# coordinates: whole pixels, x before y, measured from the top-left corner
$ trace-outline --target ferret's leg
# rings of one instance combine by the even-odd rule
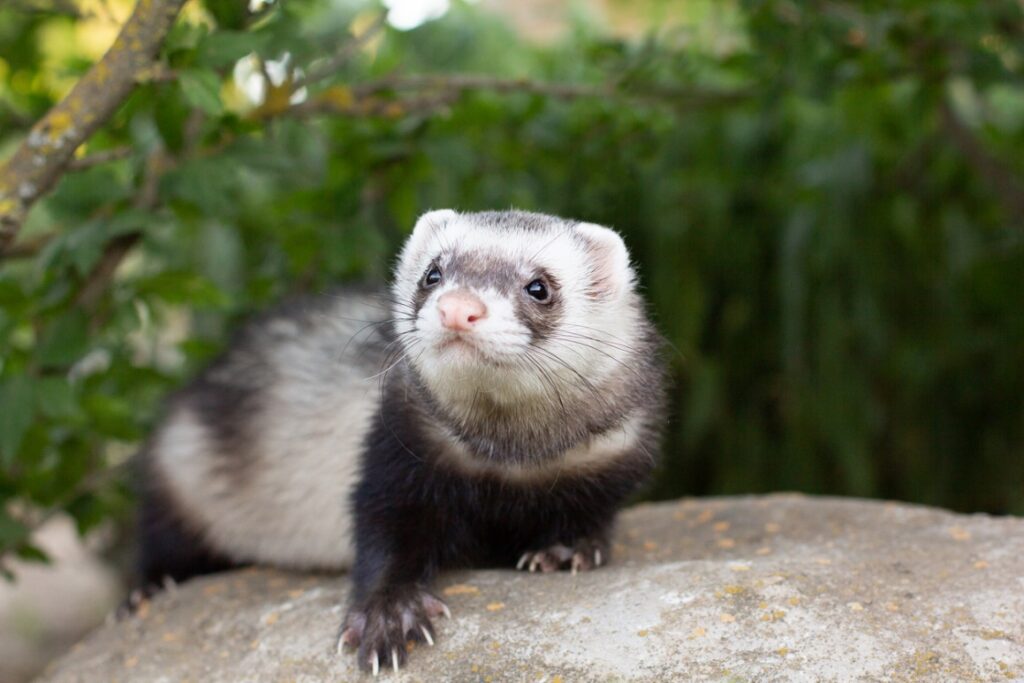
[[[556,543],[538,550],[525,551],[520,557],[516,565],[517,570],[533,572],[539,571],[545,573],[567,568],[574,574],[580,571],[588,571],[603,566],[608,560],[610,555],[609,544],[604,536],[580,539],[573,543],[571,547],[561,543]]]
[[[539,539],[521,554],[516,565],[517,570],[546,573],[561,570],[569,570],[574,574],[580,571],[587,571],[603,566],[610,558],[610,542],[611,519],[592,527],[578,526],[569,521],[552,530],[551,535]]]
[[[158,592],[168,581],[179,583],[195,576],[226,570],[235,565],[231,561],[212,552],[205,546],[198,534],[193,531],[181,517],[177,508],[166,495],[157,481],[143,478],[138,521],[138,554],[134,589],[119,613],[133,610],[140,599]]]
[[[173,513],[156,502],[147,500],[142,505],[140,524],[140,543],[138,565],[138,576],[142,585],[159,585],[170,579],[179,583],[195,576],[226,570],[233,566],[232,562],[209,551],[198,536],[190,531]]]
[[[424,507],[398,502],[403,499],[384,482],[364,480],[357,489],[355,499],[356,559],[352,575],[354,585],[350,609],[342,625],[338,641],[338,650],[346,645],[357,647],[359,667],[377,674],[381,667],[391,667],[397,670],[407,656],[406,641],[413,640],[433,645],[434,638],[433,617],[450,614],[446,605],[426,589],[436,570],[440,528],[435,512]]]

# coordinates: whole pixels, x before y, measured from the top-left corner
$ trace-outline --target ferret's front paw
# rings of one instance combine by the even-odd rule
[[[108,623],[118,622],[138,614],[144,605],[156,595],[162,592],[169,592],[177,589],[177,583],[169,576],[164,578],[162,584],[147,583],[132,590],[129,594],[108,617]]]
[[[543,550],[526,552],[520,558],[516,566],[516,570],[540,571],[545,573],[569,568],[574,575],[579,571],[588,571],[601,566],[608,560],[608,548],[605,542],[597,540],[586,539],[576,542],[572,548],[561,544],[555,544]]]
[[[405,661],[407,654],[406,642],[410,640],[434,645],[434,630],[430,619],[443,615],[450,618],[451,614],[446,604],[434,595],[422,589],[393,589],[379,592],[371,596],[361,604],[350,609],[342,625],[337,644],[339,654],[346,645],[357,648],[358,663],[363,670],[370,671],[377,677],[381,667],[390,665],[396,672]]]

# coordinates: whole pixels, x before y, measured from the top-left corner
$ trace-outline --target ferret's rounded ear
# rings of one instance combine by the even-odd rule
[[[439,209],[426,212],[420,216],[415,225],[413,232],[414,235],[425,230],[429,231],[439,229],[451,220],[458,216],[457,212],[451,209]]]
[[[575,226],[576,232],[583,238],[591,276],[587,294],[596,299],[613,297],[633,287],[635,275],[630,263],[630,257],[624,242],[618,233],[606,227],[591,223],[580,223]]]
[[[415,256],[428,241],[430,237],[435,236],[452,220],[459,215],[452,209],[440,209],[426,212],[417,220],[412,233],[407,240],[402,251],[403,260]]]

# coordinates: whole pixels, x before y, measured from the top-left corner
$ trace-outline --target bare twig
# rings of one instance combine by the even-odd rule
[[[44,233],[12,244],[6,249],[0,253],[0,258],[5,260],[31,258],[39,254],[40,251],[56,237],[56,233]]]
[[[0,116],[4,117],[10,120],[14,127],[19,128],[26,128],[32,125],[34,121],[26,115],[12,107],[8,102],[0,101]]]
[[[139,74],[152,66],[154,57],[186,0],[140,0],[112,47],[78,82],[67,96],[34,126],[27,138],[0,169],[0,250],[5,249],[16,237],[30,208],[55,185],[64,172],[76,149],[109,119],[134,88]]]
[[[975,135],[973,131],[959,119],[948,98],[944,98],[940,106],[942,126],[957,149],[971,166],[992,188],[1012,221],[1019,227],[1024,227],[1024,184],[1009,165],[992,154]]]
[[[83,157],[74,159],[68,163],[67,171],[79,171],[88,169],[111,162],[128,158],[135,152],[131,147],[119,147],[94,153]]]
[[[90,311],[95,307],[120,264],[141,237],[141,233],[136,231],[117,236],[108,243],[99,261],[88,275],[75,301],[75,305]]]
[[[120,235],[107,243],[100,259],[87,276],[75,299],[75,304],[87,310],[94,309],[111,281],[117,269],[143,235],[140,229]],[[135,198],[134,206],[139,209],[151,210],[157,205],[159,184],[160,180],[171,164],[162,148],[156,148],[147,159],[146,167],[141,186]]]
[[[367,97],[356,99],[351,96],[351,91],[342,88],[330,89],[307,101],[279,110],[265,110],[258,116],[265,118],[283,114],[300,117],[324,114],[357,118],[395,118],[412,113],[432,114],[453,104],[459,97],[458,93],[433,94],[422,96],[409,96],[398,98]]]
[[[171,68],[165,64],[157,63],[153,63],[150,67],[142,70],[136,74],[136,83],[152,83],[173,82],[178,80],[180,76],[179,71]]]
[[[12,540],[0,545],[0,572],[5,568],[4,562],[24,543],[31,540],[31,536],[59,514],[64,513],[70,505],[82,497],[97,492],[112,482],[122,478],[131,465],[131,459],[94,471],[86,476],[69,492],[63,495],[50,506],[42,510],[34,510],[24,518],[18,520],[26,526],[24,533]]]
[[[647,85],[632,87],[609,84],[594,85],[531,80],[523,78],[505,78],[476,74],[429,75],[392,76],[351,87],[357,97],[385,92],[422,91],[426,90],[448,92],[486,91],[507,94],[523,93],[540,95],[564,100],[613,97],[629,100],[651,100],[700,106],[737,103],[749,99],[752,93],[744,90],[712,90],[696,88],[674,88]]]
[[[116,19],[113,12],[108,0],[100,0],[99,5],[102,9],[103,14],[106,21],[110,23],[116,23]]]
[[[282,105],[286,100],[277,97],[273,103],[268,101],[254,112],[253,118],[264,119],[280,115],[330,114],[355,117],[398,116],[408,113],[425,113],[449,106],[465,93],[473,91],[493,92],[503,94],[526,93],[564,100],[616,98],[656,102],[672,106],[702,107],[732,104],[749,99],[750,92],[650,88],[632,90],[609,85],[578,84],[502,78],[473,74],[450,74],[442,75],[392,76],[360,84],[328,88],[304,102],[293,105]]]
[[[81,18],[85,15],[69,0],[55,0],[49,3],[36,0],[10,0],[7,4],[15,10],[33,13],[65,15],[77,18]]]
[[[429,90],[461,93],[467,91],[482,90],[500,93],[524,93],[537,94],[562,99],[605,97],[616,93],[615,88],[605,85],[591,85],[537,81],[526,79],[512,79],[473,74],[452,74],[448,75],[427,75],[393,76],[355,86],[351,89],[356,96],[366,96],[388,91],[416,91]]]
[[[336,53],[321,62],[314,63],[309,69],[305,76],[296,76],[292,88],[297,91],[306,85],[320,81],[335,74],[344,66],[349,63],[359,50],[383,30],[386,25],[387,13],[382,12],[358,35],[343,43]]]

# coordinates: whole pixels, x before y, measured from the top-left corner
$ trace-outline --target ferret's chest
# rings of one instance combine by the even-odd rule
[[[445,565],[506,566],[527,550],[537,548],[599,528],[608,520],[618,506],[621,496],[614,488],[587,491],[587,483],[578,481],[550,482],[545,484],[513,485],[503,482],[458,479],[447,486],[446,495],[432,508],[438,525],[442,530],[441,564]]]

